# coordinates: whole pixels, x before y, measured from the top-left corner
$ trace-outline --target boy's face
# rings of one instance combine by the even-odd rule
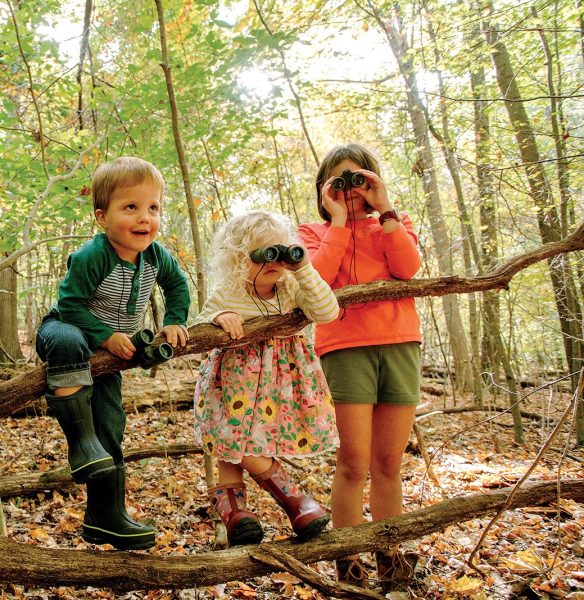
[[[135,263],[140,252],[146,250],[155,239],[159,230],[161,206],[161,187],[156,183],[148,179],[134,186],[116,188],[111,195],[108,210],[96,209],[95,214],[96,218],[119,256],[124,260]]]

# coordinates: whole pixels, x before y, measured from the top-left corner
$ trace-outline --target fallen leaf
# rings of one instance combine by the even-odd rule
[[[471,594],[477,591],[481,588],[483,584],[482,580],[464,575],[460,578],[456,580],[447,583],[447,588],[452,591],[460,592],[468,594]]]

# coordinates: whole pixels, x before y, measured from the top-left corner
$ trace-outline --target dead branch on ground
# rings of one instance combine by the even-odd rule
[[[275,567],[262,560],[253,559],[254,553],[264,548],[267,553],[273,548],[305,564],[334,559],[350,554],[388,549],[402,542],[443,530],[447,527],[491,513],[507,503],[511,490],[507,489],[451,499],[435,505],[385,520],[326,532],[307,543],[290,540],[253,546],[238,547],[216,552],[204,552],[187,556],[172,556],[115,551],[69,550],[50,549],[22,543],[6,538],[0,538],[0,582],[42,586],[90,586],[110,588],[123,591],[142,589],[183,589],[208,586],[230,581],[245,580],[275,571]],[[507,508],[512,509],[549,503],[558,500],[558,482],[533,482],[517,490]],[[580,502],[584,501],[584,479],[560,481],[560,497]],[[294,573],[293,567],[288,563],[287,569]],[[298,573],[302,579],[306,579],[305,574]]]

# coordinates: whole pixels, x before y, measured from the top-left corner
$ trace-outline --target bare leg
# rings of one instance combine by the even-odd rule
[[[243,482],[243,470],[240,464],[233,463],[222,461],[218,461],[218,485],[222,486],[230,484],[239,484]]]
[[[241,465],[251,476],[259,475],[265,472],[272,466],[273,460],[271,457],[257,456],[247,456],[242,459]]]
[[[374,406],[373,419],[373,429],[371,449],[371,487],[370,502],[373,521],[381,520],[402,513],[402,501],[401,463],[410,434],[415,416],[416,407],[387,404]]]
[[[337,424],[340,440],[340,446],[337,452],[337,463],[332,488],[332,510],[333,528],[339,528],[357,525],[363,522],[363,491],[369,470],[371,449],[373,405],[363,404],[351,404],[337,403],[335,407]]]
[[[78,387],[64,388],[56,388],[53,392],[54,396],[59,397],[65,397],[73,394],[80,390],[83,386],[76,386]]]

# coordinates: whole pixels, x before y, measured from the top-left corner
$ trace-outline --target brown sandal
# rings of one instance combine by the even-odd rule
[[[338,559],[336,560],[337,580],[359,586],[360,587],[367,587],[368,574],[361,559],[357,557],[358,558],[350,558]]]

